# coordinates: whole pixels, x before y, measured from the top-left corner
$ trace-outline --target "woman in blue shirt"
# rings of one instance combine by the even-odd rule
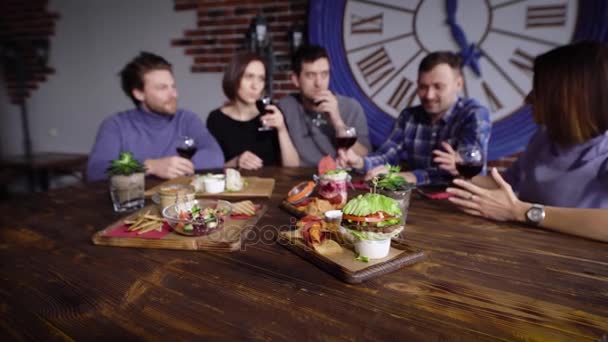
[[[454,196],[449,199],[467,213],[502,221],[519,221],[566,233],[604,241],[608,241],[608,149],[608,45],[589,41],[556,48],[536,58],[534,65],[533,91],[526,100],[532,105],[534,118],[540,127],[518,160],[505,173],[504,178],[494,169],[489,176],[479,176],[468,182],[458,179],[453,182],[459,188],[447,188]],[[457,176],[453,162],[444,162],[442,167]]]

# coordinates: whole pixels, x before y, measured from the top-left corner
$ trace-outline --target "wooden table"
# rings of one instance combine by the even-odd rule
[[[309,179],[313,169],[267,169],[257,175],[276,177],[277,185],[267,214],[254,229],[242,252],[216,253],[93,246],[90,239],[93,233],[121,217],[113,213],[105,182],[35,194],[9,202],[0,203],[0,335],[18,339],[56,340],[125,339],[190,339],[211,338],[289,340],[295,339],[398,340],[497,340],[606,341],[608,328],[608,245],[596,242],[508,223],[495,223],[462,214],[447,204],[414,196],[409,214],[407,230],[410,244],[427,251],[428,260],[358,285],[345,284],[273,242],[274,227],[287,225],[291,218],[277,206],[288,189],[300,180]]]
[[[22,155],[11,156],[3,158],[0,162],[0,168],[13,170],[14,171],[27,174],[28,178],[28,189],[31,193],[36,190],[36,184],[41,191],[49,191],[50,176],[54,173],[73,173],[79,171],[84,171],[89,156],[85,154],[47,152],[39,153],[35,153],[29,157]]]

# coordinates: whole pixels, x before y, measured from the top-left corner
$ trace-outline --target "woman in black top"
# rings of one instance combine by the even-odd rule
[[[224,106],[213,111],[209,115],[207,121],[207,127],[217,140],[223,150],[226,161],[225,166],[253,170],[270,165],[279,165],[295,167],[299,166],[299,158],[296,150],[290,138],[281,112],[275,105],[266,106],[267,114],[260,113],[254,104],[262,95],[265,83],[266,69],[262,59],[258,56],[250,53],[242,53],[235,56],[226,68],[223,77],[222,87],[228,101]],[[270,130],[258,130],[263,126],[270,127]]]

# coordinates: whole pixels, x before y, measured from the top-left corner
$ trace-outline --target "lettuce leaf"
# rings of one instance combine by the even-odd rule
[[[342,210],[344,214],[358,216],[367,216],[375,213],[379,211],[384,211],[390,215],[398,217],[402,215],[401,210],[397,201],[384,195],[368,193],[366,194],[357,196],[349,201]]]

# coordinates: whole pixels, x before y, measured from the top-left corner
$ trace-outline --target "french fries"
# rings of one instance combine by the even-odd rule
[[[232,213],[235,214],[245,215],[250,216],[254,216],[256,212],[256,210],[255,206],[252,201],[248,200],[237,202],[236,202],[232,204]]]
[[[131,220],[126,220],[123,222],[129,226],[127,231],[137,231],[138,236],[139,235],[155,230],[160,232],[164,223],[164,219],[154,214],[150,214],[150,211],[145,212],[147,213],[142,214],[135,218]]]

